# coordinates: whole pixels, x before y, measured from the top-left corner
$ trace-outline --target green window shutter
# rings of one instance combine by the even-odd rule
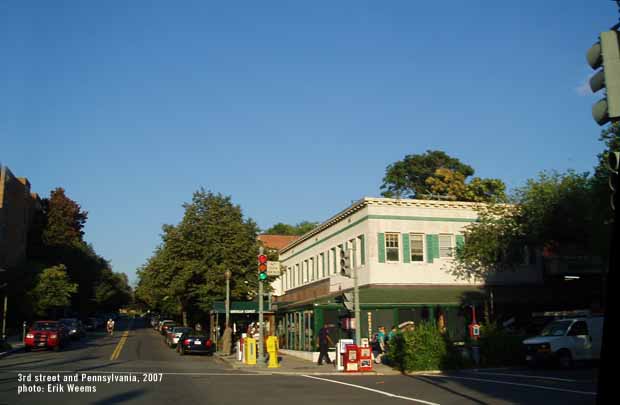
[[[361,265],[365,265],[365,240],[364,235],[360,235],[360,259]]]
[[[462,247],[464,244],[464,235],[456,235],[455,238],[456,246],[457,250],[462,248]]]
[[[410,263],[411,254],[410,249],[410,245],[409,234],[407,233],[403,233],[402,235],[403,255],[403,262],[406,263]]]
[[[378,259],[379,263],[385,263],[385,237],[384,233],[378,233]]]
[[[440,257],[439,240],[439,236],[438,234],[434,234],[432,235],[433,241],[433,256],[434,258],[438,258]]]
[[[333,265],[332,274],[336,274],[337,272],[337,265],[336,252],[336,248],[332,248]]]
[[[434,256],[433,243],[433,235],[429,234],[426,234],[426,253],[427,263],[432,263],[433,261]]]
[[[327,275],[326,272],[326,266],[325,253],[321,253],[321,263],[322,263],[321,267],[322,277],[324,277]]]

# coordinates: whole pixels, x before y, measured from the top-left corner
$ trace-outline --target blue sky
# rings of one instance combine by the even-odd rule
[[[590,74],[584,55],[599,33],[618,21],[615,3],[606,0],[540,1],[247,1],[225,2],[112,1],[104,2],[54,1],[25,2],[9,0],[0,15],[0,160],[18,176],[29,177],[34,191],[46,196],[53,187],[61,186],[90,213],[85,238],[120,271],[135,281],[135,271],[159,244],[161,225],[181,220],[182,206],[200,186],[231,196],[264,230],[276,222],[321,221],[363,196],[377,196],[387,165],[408,155],[439,148],[473,166],[478,176],[502,178],[511,189],[545,169],[590,171],[601,148],[598,128],[589,112],[597,96],[580,91]]]

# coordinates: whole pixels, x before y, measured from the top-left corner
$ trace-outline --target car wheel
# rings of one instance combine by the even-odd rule
[[[60,345],[55,345],[57,346],[54,346],[52,350],[56,352],[60,351],[61,348]]]
[[[573,364],[572,356],[571,355],[570,351],[563,349],[565,350],[561,350],[558,354],[558,360],[559,364],[562,369],[568,369],[572,368]]]
[[[25,352],[29,352],[31,351],[31,347],[29,346],[25,346],[24,348]]]

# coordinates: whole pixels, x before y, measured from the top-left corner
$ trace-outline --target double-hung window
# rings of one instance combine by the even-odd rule
[[[453,234],[439,234],[439,249],[440,257],[453,257]]]
[[[388,262],[399,262],[399,233],[386,233],[385,235],[386,257]]]
[[[413,233],[409,235],[410,244],[410,248],[411,262],[424,262],[424,245],[423,247],[424,235],[422,234],[417,234]]]

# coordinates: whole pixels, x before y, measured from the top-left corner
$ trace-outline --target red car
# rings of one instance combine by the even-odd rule
[[[34,348],[51,348],[55,351],[59,351],[65,343],[67,336],[66,330],[60,322],[54,321],[36,321],[29,330],[25,338],[25,351],[29,351]]]

